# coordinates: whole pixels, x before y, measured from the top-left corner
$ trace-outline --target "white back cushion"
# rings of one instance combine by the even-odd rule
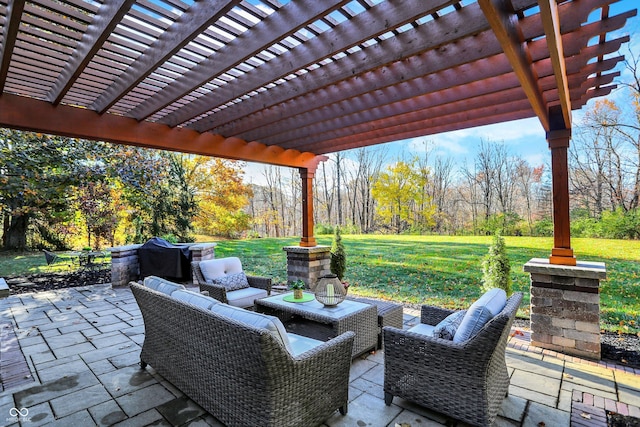
[[[191,304],[200,307],[204,309],[209,309],[213,305],[220,302],[212,298],[192,291],[186,290],[177,290],[171,294],[171,297]]]
[[[231,306],[223,303],[219,303],[211,307],[211,311],[246,324],[265,329],[271,332],[284,346],[290,354],[294,354],[288,339],[287,333],[281,321],[277,317],[245,310],[241,308]]]
[[[209,282],[218,277],[231,273],[239,273],[243,271],[240,259],[236,257],[229,257],[225,258],[220,258],[202,261],[198,264],[206,281]]]
[[[505,307],[507,298],[505,290],[495,288],[488,291],[472,304],[464,316],[460,325],[454,335],[453,342],[459,343],[467,340],[474,336],[490,320],[499,313]]]
[[[159,277],[153,276],[149,276],[144,279],[144,286],[166,294],[170,295],[177,290],[184,290],[186,289],[183,285],[175,283]]]

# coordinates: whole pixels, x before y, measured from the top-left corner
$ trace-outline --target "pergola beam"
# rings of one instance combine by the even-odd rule
[[[9,0],[7,7],[6,19],[3,26],[2,39],[2,46],[0,52],[0,94],[4,89],[5,83],[7,78],[12,56],[16,41],[21,19],[25,4],[25,0]]]
[[[121,20],[135,2],[135,0],[111,0],[102,4],[98,12],[82,37],[72,56],[58,76],[57,80],[46,98],[56,106],[60,103],[68,91],[82,73],[111,34]]]
[[[521,87],[508,62],[500,57],[491,57],[436,73],[409,81],[391,88],[384,88],[372,93],[366,92],[353,93],[349,88],[358,86],[357,82],[344,88],[340,100],[282,120],[273,122],[271,126],[244,133],[237,132],[236,135],[247,140],[260,140],[266,143],[291,147],[301,144],[308,144],[327,138],[327,132],[353,134],[353,130],[346,128],[358,124],[365,125],[372,120],[376,120],[433,106],[433,103],[425,103],[426,98],[433,100],[440,99],[448,99],[444,96],[447,91],[455,93],[457,97],[475,96],[473,87],[480,88],[481,93],[492,88],[499,90],[505,87],[508,78],[509,87]],[[568,73],[573,74],[580,72],[583,67],[594,70],[594,66],[586,63],[594,56],[615,52],[628,37],[624,37],[604,44],[587,47],[571,58]],[[536,66],[541,78],[554,75],[549,58],[544,58],[544,40],[532,44],[532,52],[536,58]],[[601,62],[593,72],[603,72],[614,67],[622,57]],[[424,65],[425,69],[437,62],[435,58],[425,57]],[[304,99],[309,104],[316,105],[317,99]],[[388,103],[380,106],[380,99],[384,99]],[[406,108],[397,104],[406,100]],[[302,112],[304,101],[300,100]],[[502,72],[501,78],[494,77]],[[464,85],[472,85],[471,89]]]
[[[214,54],[191,69],[176,79],[174,85],[163,89],[158,93],[153,102],[145,102],[128,114],[140,120],[150,116],[167,105],[185,96],[238,64],[267,49],[275,42],[280,41],[316,19],[320,15],[330,12],[344,5],[350,0],[341,0],[337,3],[327,4],[316,0],[292,1],[282,7],[279,12],[268,17],[251,29],[248,34],[239,37],[229,43]],[[202,113],[202,109],[209,105],[211,101],[204,102],[200,99],[177,112],[164,117],[162,121],[170,126],[174,126]],[[262,77],[270,72],[260,67]],[[218,90],[215,99],[221,98]],[[219,103],[224,104],[226,100]]]
[[[276,123],[287,118],[297,119],[299,115],[317,109],[326,109],[343,100],[350,100],[363,94],[371,94],[390,86],[398,86],[398,76],[402,76],[403,83],[420,77],[430,87],[435,73],[494,55],[502,54],[502,49],[485,22],[480,27],[459,29],[453,21],[450,25],[443,16],[438,24],[442,31],[456,33],[457,37],[474,34],[474,36],[448,45],[445,54],[435,48],[403,60],[393,62],[386,58],[387,64],[376,69],[364,68],[362,64],[368,64],[374,54],[383,57],[383,51],[394,51],[393,47],[385,48],[386,39],[379,43],[380,51],[356,53],[349,57],[312,71],[289,82],[243,101],[232,108],[217,112],[212,119],[206,118],[188,126],[200,131],[209,130],[222,134],[237,134],[253,135],[249,139],[262,137],[265,128],[270,128]],[[610,31],[623,26],[630,14],[622,14],[606,21],[580,26],[588,16],[596,0],[588,0],[569,10],[569,4],[564,4],[560,7],[570,16],[565,21],[565,28],[572,40],[569,47],[576,48],[575,54],[588,43],[590,31]],[[407,55],[422,51],[431,46],[439,46],[443,41],[441,36],[428,37],[413,29],[403,34],[412,44],[402,52]],[[544,30],[539,20],[534,16],[522,19],[522,30],[527,38],[537,38],[544,35]],[[484,17],[479,7],[475,6],[467,16],[475,22],[484,22]],[[472,79],[475,73],[482,74],[487,70],[478,70],[474,69],[467,72]],[[284,111],[280,107],[285,101],[288,105]],[[477,33],[478,28],[484,28],[488,30]],[[230,123],[211,127],[216,123]],[[455,76],[464,80],[465,76]],[[252,129],[257,132],[248,134]],[[545,45],[544,54],[548,53]],[[421,48],[415,47],[422,44]]]
[[[290,167],[315,169],[318,163],[327,159],[325,156],[318,156],[312,153],[295,150],[287,150],[274,146],[270,146],[257,142],[247,142],[238,138],[227,138],[211,133],[199,133],[191,129],[179,128],[171,128],[163,124],[147,122],[140,123],[134,119],[110,114],[100,115],[94,111],[61,105],[54,106],[47,102],[5,93],[0,98],[0,127],[4,127],[76,138],[94,140],[209,156]]]
[[[237,4],[240,0],[201,0],[196,2],[176,20],[168,30],[160,34],[145,53],[133,63],[129,69],[119,77],[99,99],[92,105],[92,109],[102,114],[106,111],[149,75],[213,23],[218,20]]]
[[[468,105],[468,109],[463,112],[453,112],[446,107],[440,107],[401,115],[395,118],[395,122],[387,120],[371,121],[368,132],[362,129],[351,129],[353,133],[335,138],[327,138],[323,141],[307,144],[301,144],[294,148],[302,150],[311,150],[317,153],[325,153],[330,152],[336,147],[342,150],[356,147],[364,141],[369,145],[447,132],[462,129],[461,122],[471,121],[476,126],[486,125],[530,117],[530,109],[527,109],[527,100],[510,100],[505,92],[502,101],[494,98],[495,104],[478,102],[478,100],[469,99],[456,103]],[[607,76],[590,79],[591,86],[604,85],[607,80]],[[574,102],[577,106],[583,105],[587,101],[576,91]],[[490,97],[484,96],[483,100],[492,101]],[[429,133],[425,134],[424,129],[429,129]],[[529,115],[524,115],[525,111],[529,111]],[[558,101],[556,96],[552,101]]]
[[[161,122],[174,126],[205,113],[216,107],[224,105],[244,95],[285,77],[299,70],[332,57],[335,52],[341,52],[387,32],[392,28],[403,25],[450,4],[457,0],[409,0],[403,3],[391,2],[383,2],[349,20],[344,22],[293,48],[268,62],[258,69],[254,69],[239,77],[232,88],[222,86],[213,94],[202,96],[187,108],[170,114],[162,118]],[[369,54],[366,63],[366,67],[376,67],[384,64],[389,56],[407,56],[409,52],[382,48],[386,43],[380,43],[375,50],[383,56],[383,61]],[[199,131],[205,131],[232,119],[226,118],[226,114],[217,114],[210,118],[201,120],[191,127]],[[420,48],[420,43],[412,42],[410,52]],[[453,13],[452,17],[441,19],[460,21],[460,17]],[[242,102],[247,104],[258,105],[251,97]],[[348,67],[343,72],[354,74],[354,67]],[[327,81],[326,77],[315,82],[320,85]],[[319,72],[326,75],[325,67],[319,67]],[[444,38],[445,34],[433,34],[430,36]],[[206,76],[209,81],[216,75],[212,73]],[[292,84],[304,76],[288,81]],[[408,37],[404,34],[397,37]]]
[[[561,33],[559,13],[556,0],[539,0],[540,13],[545,31],[546,37],[546,41],[553,66],[555,78],[560,100],[560,107],[565,129],[571,129],[571,100],[569,94],[569,87],[566,74],[566,68],[562,37]]]
[[[550,127],[548,107],[541,91],[537,83],[537,77],[526,42],[523,37],[522,32],[519,26],[517,16],[512,12],[509,0],[477,0],[496,37],[503,49],[504,53],[509,60],[531,105],[532,109],[546,131],[549,131]]]

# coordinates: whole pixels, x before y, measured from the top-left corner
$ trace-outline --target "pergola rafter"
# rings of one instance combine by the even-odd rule
[[[567,178],[563,166],[571,132],[571,111],[615,88],[613,67],[623,58],[615,53],[629,38],[623,35],[609,37],[636,14],[635,10],[610,16],[614,0],[299,0],[282,3],[270,0],[205,0],[186,3],[181,0],[0,0],[0,126],[84,138],[299,168],[304,189],[302,245],[313,246],[312,184],[316,167],[330,152],[523,118],[537,117],[547,133],[554,169],[554,245],[551,262],[570,263],[574,260],[569,240]]]

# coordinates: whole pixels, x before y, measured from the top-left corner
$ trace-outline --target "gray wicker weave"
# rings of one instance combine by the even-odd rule
[[[141,354],[141,366],[151,365],[157,372],[227,426],[316,426],[332,415],[337,408],[345,415],[347,409],[349,377],[354,333],[348,332],[296,357],[291,356],[270,332],[225,317],[174,299],[166,295],[132,282],[130,286],[142,313],[145,329],[145,338]]]
[[[282,301],[285,295],[276,295],[255,301],[256,311],[276,316],[282,321],[286,328],[290,331],[322,340],[337,336],[347,331],[352,331],[356,333],[353,349],[353,358],[371,349],[375,349],[377,341],[377,308],[372,305],[346,300],[334,307],[325,307],[316,300],[305,303],[294,303]],[[292,322],[302,323],[298,319],[306,320],[309,327],[302,330],[292,329]]]
[[[347,299],[377,306],[378,324],[378,340],[377,349],[383,349],[383,338],[382,331],[385,326],[392,326],[396,328],[402,329],[403,325],[403,306],[399,304],[377,299],[366,298],[362,297],[354,297],[348,296]]]
[[[390,405],[394,396],[398,396],[473,425],[488,426],[494,421],[502,401],[508,393],[509,380],[505,358],[506,346],[511,327],[522,298],[522,293],[515,293],[508,299],[505,308],[481,329],[476,336],[462,343],[435,338],[390,327],[384,327],[385,363],[384,383],[385,403]],[[422,306],[421,322],[434,326],[453,311],[427,306]]]
[[[193,261],[192,266],[193,276],[195,280],[194,285],[198,285],[201,291],[207,291],[211,297],[216,299],[224,303],[228,303],[225,286],[207,283],[203,275],[198,261]],[[265,289],[269,296],[271,293],[272,279],[268,277],[252,276],[246,275],[250,286],[254,288]]]

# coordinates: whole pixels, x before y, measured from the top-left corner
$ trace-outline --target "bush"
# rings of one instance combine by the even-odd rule
[[[314,227],[314,234],[317,235],[325,235],[334,234],[334,227],[330,225],[322,224],[316,224]]]
[[[337,276],[341,282],[345,274],[346,268],[346,255],[340,232],[340,227],[336,225],[334,237],[332,244],[331,251],[330,268],[331,272]]]
[[[510,263],[506,251],[504,239],[498,232],[494,236],[493,243],[490,247],[488,253],[485,257],[482,263],[483,275],[483,289],[485,292],[494,288],[504,289],[508,297],[512,294],[510,270]]]
[[[553,221],[549,218],[545,218],[538,221],[534,222],[533,227],[533,235],[540,237],[553,237]]]

